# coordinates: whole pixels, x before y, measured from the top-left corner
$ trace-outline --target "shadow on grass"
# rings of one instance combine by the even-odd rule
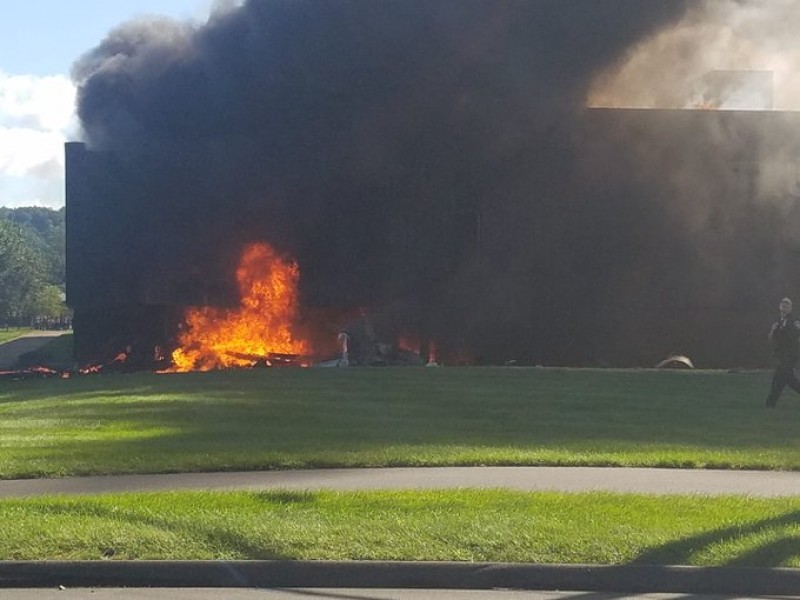
[[[693,564],[696,555],[717,545],[731,543],[748,536],[774,535],[777,530],[797,530],[800,525],[800,511],[793,511],[783,515],[758,521],[744,526],[722,528],[654,547],[639,555],[633,562],[634,564],[677,565]],[[789,559],[800,557],[800,535],[783,535],[768,543],[763,543],[749,551],[740,553],[723,565],[731,567],[777,567],[785,564]]]
[[[777,517],[760,520],[747,526],[722,528],[699,535],[692,536],[654,547],[643,553],[629,564],[640,565],[692,565],[694,556],[719,544],[733,543],[745,536],[757,536],[761,534],[769,534],[781,529],[795,530],[800,524],[800,511],[794,511]],[[800,556],[800,535],[785,535],[770,542],[761,544],[749,551],[739,553],[721,566],[728,567],[763,568],[775,568],[786,564],[789,560]],[[633,598],[631,593],[585,592],[569,596],[571,600],[609,600]],[[707,594],[687,594],[669,596],[677,600],[706,599],[712,597]],[[739,598],[745,596],[715,595],[714,598]]]
[[[17,425],[42,419],[48,423],[35,434],[76,473],[145,472],[310,466],[352,466],[382,459],[388,464],[474,464],[474,460],[496,464],[522,464],[508,460],[491,462],[490,449],[498,449],[507,455],[547,451],[581,454],[585,464],[616,464],[629,453],[648,453],[657,466],[696,466],[686,455],[702,457],[706,448],[740,455],[751,448],[798,455],[792,459],[800,465],[800,419],[785,419],[751,402],[769,383],[766,374],[747,375],[634,372],[553,371],[538,369],[406,369],[285,369],[169,375],[141,374],[100,375],[64,381],[15,382],[0,386],[0,426],[12,433]],[[399,460],[386,454],[386,448],[402,447],[409,458]],[[125,435],[91,435],[91,431],[118,428]],[[23,465],[25,447],[6,454]],[[561,464],[555,459],[522,460],[526,464]],[[769,420],[768,427],[753,427],[753,418]],[[119,470],[126,458],[132,458],[133,469]],[[471,453],[482,458],[452,460]],[[712,466],[728,466],[722,458]],[[67,429],[79,433],[70,439]]]
[[[126,509],[117,509],[97,504],[90,500],[82,500],[77,504],[47,503],[39,508],[43,518],[50,518],[56,515],[79,518],[84,518],[88,515],[121,525],[126,525],[139,528],[150,528],[173,534],[190,542],[199,542],[208,548],[209,553],[218,555],[231,555],[238,560],[286,560],[291,558],[268,539],[264,539],[255,544],[245,536],[225,528],[224,523],[212,524],[203,524],[194,519],[170,518],[166,516],[145,515]],[[293,495],[286,492],[281,499],[263,495],[255,497],[265,504],[311,501],[299,493]],[[123,558],[124,548],[114,548],[114,542],[110,540],[106,548],[98,548],[98,559],[110,549],[119,558]],[[30,513],[36,512],[37,508],[29,508]],[[145,557],[134,555],[133,559],[141,559]]]

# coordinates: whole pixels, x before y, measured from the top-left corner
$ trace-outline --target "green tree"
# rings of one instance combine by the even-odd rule
[[[44,293],[47,267],[42,253],[31,242],[30,238],[22,228],[6,220],[0,219],[0,321],[18,324],[36,314],[37,301]]]
[[[63,290],[65,285],[65,208],[55,210],[42,207],[27,207],[13,208],[0,207],[0,220],[6,220],[18,226],[28,238],[29,243],[34,246],[43,256],[47,268],[46,277],[48,283],[58,286]]]
[[[34,315],[44,317],[61,318],[69,316],[70,312],[64,301],[64,294],[61,289],[57,286],[46,284],[41,287],[34,300],[32,308]]]

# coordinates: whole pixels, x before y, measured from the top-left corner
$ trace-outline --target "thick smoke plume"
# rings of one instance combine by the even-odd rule
[[[650,362],[649,351],[692,350],[668,346],[699,341],[691,317],[689,331],[673,326],[695,308],[764,308],[744,287],[760,285],[762,294],[780,294],[791,238],[775,205],[730,208],[717,197],[721,180],[735,183],[739,145],[730,146],[731,136],[785,157],[793,145],[764,135],[756,124],[705,135],[697,147],[698,159],[716,158],[700,167],[683,156],[684,139],[708,128],[707,124],[662,125],[642,136],[640,123],[607,112],[585,112],[585,105],[684,107],[689,96],[678,73],[701,74],[717,69],[773,69],[770,61],[722,62],[709,55],[702,64],[688,46],[729,23],[731,15],[774,15],[792,2],[688,2],[672,0],[251,0],[216,12],[203,24],[154,21],[124,23],[74,65],[79,114],[89,148],[112,152],[134,191],[108,200],[106,225],[125,243],[109,252],[124,264],[133,287],[145,298],[174,286],[187,290],[194,277],[229,284],[243,243],[264,239],[300,262],[305,307],[372,307],[397,329],[416,329],[474,360],[580,364]],[[787,177],[782,171],[773,185],[766,175],[756,177],[759,197],[780,195]],[[636,354],[623,340],[655,337],[674,334]],[[776,88],[776,105],[795,101],[790,77]],[[752,20],[740,18],[749,44],[759,38]],[[714,350],[702,338],[697,346],[711,364]],[[730,49],[715,37],[712,47],[730,59]],[[765,57],[777,48],[758,47]]]
[[[800,110],[800,40],[796,34],[800,21],[797,4],[792,0],[714,0],[706,2],[694,2],[680,21],[639,43],[627,53],[624,59],[596,79],[589,100],[591,105],[620,107],[677,108],[697,107],[732,109],[759,109]],[[738,77],[731,77],[732,72],[737,72]]]

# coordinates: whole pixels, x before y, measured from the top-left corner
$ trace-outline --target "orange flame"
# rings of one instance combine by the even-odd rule
[[[421,345],[419,340],[417,337],[405,334],[398,337],[397,343],[397,347],[402,350],[413,352],[420,353],[420,349]]]
[[[703,99],[696,102],[689,107],[696,110],[704,110],[713,111],[720,110],[721,106],[719,102],[707,100]]]
[[[298,316],[298,294],[299,268],[295,262],[284,260],[267,243],[254,243],[245,248],[236,273],[242,306],[235,310],[204,307],[187,309],[185,316],[185,328],[178,337],[179,347],[172,354],[173,372],[200,371],[237,367],[252,367],[261,360],[271,365],[270,357],[308,354],[308,342],[293,338],[292,327]]]
[[[431,341],[429,346],[428,357],[428,365],[432,365],[437,363],[437,350],[435,342]]]

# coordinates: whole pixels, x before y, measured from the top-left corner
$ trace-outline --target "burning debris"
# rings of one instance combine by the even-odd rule
[[[123,370],[128,357],[129,348],[126,352],[121,352],[110,361],[102,364],[89,364],[68,369],[61,367],[38,365],[24,366],[17,369],[0,370],[0,380],[19,380],[53,378],[67,379],[77,376],[116,372]]]
[[[179,347],[172,353],[173,371],[204,371],[214,369],[238,367],[251,367],[261,364],[270,366],[294,364],[309,366],[303,357],[309,353],[309,343],[297,337],[294,331],[299,317],[298,291],[299,271],[297,264],[281,257],[266,242],[246,246],[236,273],[241,300],[239,308],[225,309],[211,307],[191,308],[186,311],[184,327],[178,337]]]
[[[365,309],[360,309],[358,318],[352,321],[342,328],[337,337],[340,347],[340,358],[327,362],[324,366],[337,366],[341,367],[356,366],[422,366],[423,362],[420,353],[404,347],[399,343],[391,343],[381,339],[376,332],[372,319]]]
[[[48,378],[56,376],[63,376],[63,373],[47,367],[31,367],[17,370],[4,370],[0,371],[0,380],[22,380]]]
[[[102,364],[93,364],[77,368],[79,374],[84,375],[105,372],[110,372],[115,370],[119,370],[126,364],[132,348],[129,345],[124,351],[119,353],[111,360]]]

